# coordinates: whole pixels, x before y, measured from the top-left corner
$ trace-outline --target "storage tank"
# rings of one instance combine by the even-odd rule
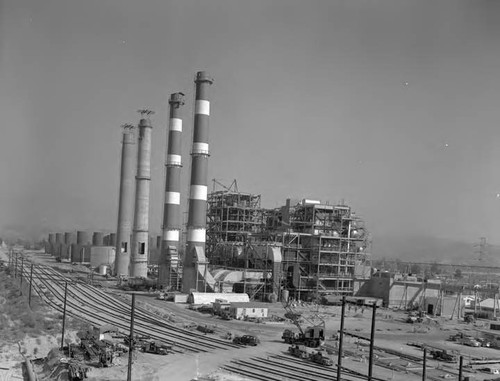
[[[289,298],[289,290],[282,290],[282,301],[284,302],[288,302]]]
[[[92,268],[96,268],[101,265],[110,265],[114,264],[115,260],[116,252],[116,248],[112,246],[94,246],[90,248],[90,264]]]
[[[103,264],[99,266],[98,273],[99,275],[103,275],[103,276],[107,275],[108,270],[109,266]]]
[[[94,232],[92,238],[92,245],[95,246],[103,246],[104,244],[103,245],[104,234],[101,232]]]

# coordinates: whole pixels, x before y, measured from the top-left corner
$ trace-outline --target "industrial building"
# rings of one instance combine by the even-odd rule
[[[254,300],[273,301],[289,296],[297,299],[312,300],[324,295],[353,295],[356,291],[356,285],[370,277],[371,260],[369,235],[362,220],[344,203],[334,204],[306,199],[293,204],[288,199],[281,208],[268,209],[261,207],[261,195],[240,192],[235,179],[229,187],[215,181],[212,192],[208,192],[207,176],[210,152],[209,147],[210,88],[214,81],[205,71],[199,71],[194,80],[196,90],[194,107],[187,225],[182,227],[180,215],[182,155],[181,148],[183,93],[173,93],[168,102],[170,107],[166,151],[162,236],[155,237],[150,234],[149,211],[151,176],[151,136],[152,124],[148,116],[154,113],[149,110],[139,110],[141,117],[137,127],[126,124],[123,131],[118,219],[116,233],[112,240],[96,232],[92,238],[85,232],[78,232],[75,241],[73,236],[60,233],[49,235],[47,248],[54,256],[75,262],[92,264],[102,260],[93,260],[91,247],[107,245],[116,247],[113,268],[116,276],[146,278],[154,273],[158,275],[157,285],[162,288],[181,291],[186,294],[193,292],[223,292],[246,293]],[[104,249],[92,251],[102,253]]]

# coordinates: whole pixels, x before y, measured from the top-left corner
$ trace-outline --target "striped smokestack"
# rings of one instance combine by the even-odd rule
[[[181,155],[182,119],[181,106],[184,105],[184,93],[175,93],[171,95],[169,102],[170,107],[168,140],[166,162],[165,193],[165,197],[162,232],[161,247],[159,262],[159,273],[158,284],[164,287],[173,286],[172,282],[177,275],[172,273],[177,270],[180,233],[181,228],[180,221],[180,183],[182,162]]]
[[[118,276],[122,275],[129,276],[130,255],[131,247],[130,240],[134,215],[135,179],[134,177],[136,168],[137,152],[137,146],[135,140],[134,126],[130,124],[122,125],[123,131],[121,165],[120,178],[119,205],[117,229],[115,247],[116,245],[116,253],[114,274]]]
[[[208,137],[209,135],[209,126],[210,104],[208,94],[210,86],[213,82],[206,72],[201,71],[197,73],[195,81],[196,85],[195,112],[192,153],[190,190],[189,203],[189,209],[187,229],[187,250],[184,257],[183,278],[182,284],[183,292],[188,292],[192,289],[199,289],[197,272],[199,263],[205,260],[206,222],[207,200],[207,174],[209,151]]]
[[[148,235],[149,227],[149,203],[150,193],[151,141],[152,127],[149,119],[142,117],[139,123],[139,140],[136,183],[135,210],[134,215],[134,225],[132,237],[132,251],[130,267],[130,275],[134,277],[147,277],[147,260],[149,239]],[[142,116],[148,116],[154,112],[148,110],[139,110]]]

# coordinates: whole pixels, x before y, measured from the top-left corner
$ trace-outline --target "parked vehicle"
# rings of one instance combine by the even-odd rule
[[[241,336],[237,336],[233,339],[233,343],[236,344],[246,345],[255,346],[259,344],[261,342],[260,341],[257,337],[250,335],[245,335]]]
[[[441,361],[450,362],[456,362],[458,358],[455,354],[452,354],[445,350],[441,350],[435,349],[430,351],[430,353],[434,359]]]
[[[206,325],[204,326],[202,325],[198,325],[197,328],[198,331],[205,333],[214,333],[214,329],[210,328]]]
[[[148,342],[143,344],[141,347],[141,351],[146,353],[150,353],[162,355],[166,355],[168,354],[168,350],[172,347],[158,342],[154,340]]]
[[[315,352],[311,357],[311,359],[312,361],[321,365],[329,366],[333,366],[333,360],[328,357],[327,357],[321,352]]]

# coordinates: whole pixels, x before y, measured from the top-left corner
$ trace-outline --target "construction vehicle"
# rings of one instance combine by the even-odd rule
[[[172,348],[171,346],[164,344],[154,340],[150,341],[142,344],[141,349],[141,351],[145,353],[149,353],[161,355],[167,355],[169,350],[173,349]]]
[[[214,333],[214,329],[211,328],[206,325],[198,325],[196,329],[201,332],[206,333],[204,334],[209,333],[213,334]]]
[[[326,366],[333,366],[333,360],[328,357],[327,357],[320,351],[317,352],[313,354],[312,354],[310,358],[312,362],[318,363],[318,364]]]
[[[421,311],[416,312],[414,311],[409,311],[408,314],[406,321],[408,323],[412,323],[410,324],[417,323],[422,323],[423,321],[423,312]]]
[[[456,362],[458,358],[457,355],[453,354],[448,351],[444,349],[431,349],[430,352],[431,356],[436,360],[447,362]]]
[[[238,336],[234,337],[233,342],[235,344],[246,345],[255,346],[259,344],[261,342],[260,341],[257,337],[250,335],[245,335],[241,336]]]
[[[288,352],[292,355],[296,357],[304,359],[308,359],[310,357],[310,353],[309,353],[304,345],[294,344],[288,348]]]
[[[289,302],[283,305],[286,311],[285,316],[287,318],[299,329],[298,333],[292,331],[286,328],[282,335],[282,339],[288,344],[301,344],[307,347],[315,348],[321,345],[325,340],[325,321],[317,316],[315,317],[319,319],[319,322],[307,319],[300,313],[293,310]],[[312,325],[303,330],[301,323],[306,320]]]
[[[464,316],[464,322],[468,324],[477,322],[473,312],[466,312]]]

